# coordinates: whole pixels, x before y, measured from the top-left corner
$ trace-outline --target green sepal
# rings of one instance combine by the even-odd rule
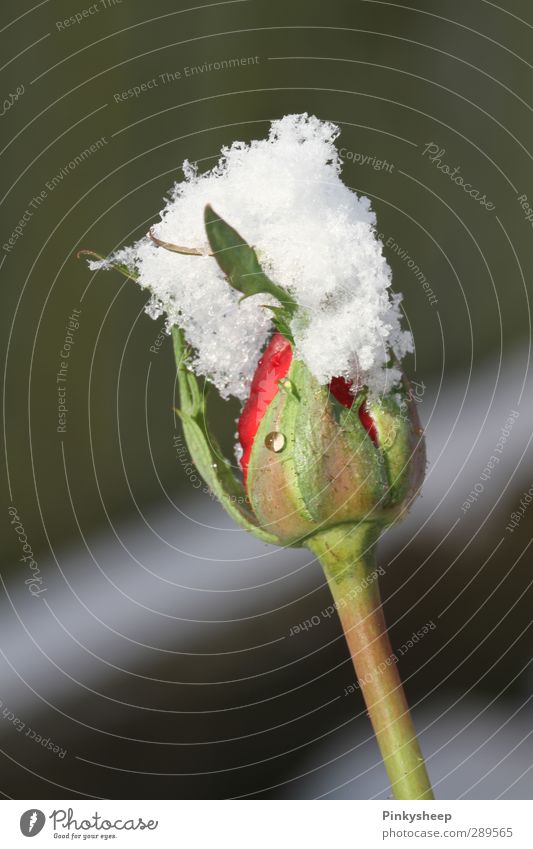
[[[297,311],[297,304],[288,292],[270,280],[261,267],[255,251],[243,238],[239,233],[219,216],[210,205],[206,205],[204,217],[207,236],[215,259],[232,287],[243,294],[243,299],[259,294],[269,294],[279,302],[280,306],[268,306],[274,315],[273,322],[277,330],[291,341],[290,321]]]
[[[267,309],[271,310],[273,316],[272,321],[277,331],[281,333],[291,344],[294,348],[295,341],[290,326],[286,308],[281,306],[263,305]]]
[[[172,337],[177,370],[180,399],[180,409],[176,411],[180,418],[186,443],[192,459],[204,481],[231,517],[247,530],[263,541],[272,544],[279,544],[279,539],[258,526],[256,518],[248,506],[249,502],[244,488],[234,475],[230,463],[224,458],[216,441],[207,427],[204,397],[201,392],[196,377],[187,367],[187,349],[181,329],[172,327]]]
[[[417,413],[412,408],[414,402],[410,401],[404,387],[400,385],[394,396],[392,393],[369,405],[369,411],[374,421],[379,434],[380,449],[388,481],[388,497],[390,502],[397,502],[407,497],[410,489],[413,470],[413,456],[421,454],[417,449],[417,437],[416,430],[418,419],[414,423],[413,417]],[[424,456],[423,462],[425,466],[425,452],[422,452]]]

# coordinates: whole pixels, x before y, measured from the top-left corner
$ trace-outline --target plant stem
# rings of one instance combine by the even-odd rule
[[[341,525],[318,534],[307,541],[307,545],[320,560],[327,578],[341,622],[360,686],[394,794],[395,799],[433,799],[434,797],[397,668],[397,659],[392,650],[381,605],[374,549],[381,530],[379,523],[367,522],[355,526]]]

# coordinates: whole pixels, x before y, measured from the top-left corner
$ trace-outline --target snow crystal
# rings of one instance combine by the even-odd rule
[[[413,348],[411,334],[401,328],[400,296],[390,293],[391,273],[375,231],[376,219],[368,198],[361,197],[344,185],[340,177],[341,163],[334,143],[340,130],[333,124],[305,114],[289,115],[272,123],[268,138],[223,148],[218,165],[202,176],[188,160],[183,165],[184,180],[174,186],[154,233],[161,240],[209,252],[202,213],[207,202],[255,248],[263,268],[272,280],[292,293],[300,308],[291,325],[295,343],[294,356],[302,360],[323,385],[336,375],[353,380],[356,386],[366,385],[374,396],[391,390],[401,377],[396,363]],[[165,313],[168,327],[179,324],[195,352],[191,367],[215,384],[223,397],[245,399],[260,353],[272,331],[271,314],[263,305],[269,300],[259,294],[239,303],[241,295],[228,285],[213,256],[183,256],[156,246],[148,237],[112,257],[137,271],[140,284],[152,293],[146,312],[155,318]]]

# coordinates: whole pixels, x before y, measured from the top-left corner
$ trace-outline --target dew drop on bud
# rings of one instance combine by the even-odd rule
[[[268,434],[265,438],[265,445],[267,449],[272,451],[275,453],[280,453],[284,448],[286,444],[286,440],[285,436],[281,432],[273,431]]]

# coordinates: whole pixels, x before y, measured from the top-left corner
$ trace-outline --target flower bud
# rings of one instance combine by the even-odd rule
[[[246,490],[234,476],[228,461],[223,458],[205,420],[205,404],[192,369],[183,332],[175,325],[172,330],[181,400],[179,412],[189,452],[203,479],[235,520],[265,542],[289,545],[308,545],[314,536],[337,526],[362,524],[375,535],[381,527],[401,519],[421,486],[425,468],[425,447],[414,398],[406,379],[397,386],[398,368],[390,369],[392,389],[378,398],[364,386],[357,391],[344,377],[334,377],[326,384],[319,382],[303,359],[293,358],[293,320],[300,309],[292,294],[265,275],[254,249],[208,205],[205,209],[205,227],[212,254],[230,286],[242,294],[241,301],[260,294],[265,297],[275,331],[259,360],[239,422],[239,438],[242,450],[241,464]],[[202,253],[199,249],[175,245],[151,236],[153,242],[172,253],[195,255]],[[127,268],[115,261],[107,264],[132,277]]]
[[[285,544],[302,545],[310,535],[344,523],[376,522],[385,526],[402,518],[421,485],[425,468],[425,448],[415,403],[406,383],[380,399],[366,401],[364,392],[353,395],[347,382],[338,377],[328,386],[321,386],[303,363],[293,358],[290,343],[279,334],[275,334],[260,361],[252,384],[250,396],[239,421],[239,435],[243,451],[242,464],[250,502],[259,525]]]

